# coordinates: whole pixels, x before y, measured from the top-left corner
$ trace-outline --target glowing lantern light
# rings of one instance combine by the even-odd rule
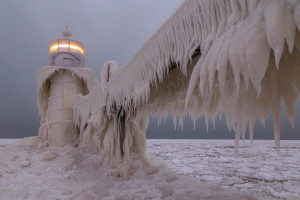
[[[84,48],[81,42],[70,40],[55,40],[50,43],[50,48],[49,52],[51,53],[56,52],[68,52],[84,54]]]

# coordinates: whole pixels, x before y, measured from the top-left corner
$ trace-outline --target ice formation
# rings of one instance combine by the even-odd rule
[[[38,107],[41,118],[41,122],[39,130],[39,136],[47,143],[51,146],[63,146],[67,144],[71,144],[75,145],[79,143],[78,136],[79,132],[76,134],[73,118],[73,107],[76,94],[87,94],[95,88],[98,83],[95,79],[92,71],[86,68],[76,68],[52,66],[47,66],[40,68],[37,74],[38,92]]]
[[[102,150],[105,152],[104,163],[114,168],[121,162],[131,160],[130,155],[134,155],[144,162],[145,165],[149,165],[144,156],[146,149],[146,141],[145,132],[148,125],[148,116],[141,117],[139,112],[139,116],[135,115],[125,118],[124,110],[120,109],[119,110],[115,107],[113,111],[107,109],[107,85],[111,76],[118,71],[118,67],[115,61],[108,61],[103,66],[101,74],[102,82],[89,94],[85,96],[81,95],[78,95],[74,107],[74,117],[76,124],[76,126],[80,128],[80,146],[82,150],[98,152]],[[121,126],[126,130],[122,130],[127,134],[124,134],[122,139]],[[111,111],[110,115],[106,114]],[[122,125],[121,119],[124,120]]]
[[[148,118],[150,114],[162,120],[171,112],[173,116],[174,124],[183,125],[183,115],[190,114],[194,120],[205,114],[206,123],[212,122],[214,126],[216,117],[225,117],[228,128],[234,130],[236,135],[235,146],[237,150],[240,137],[245,135],[248,128],[252,142],[255,122],[258,118],[263,125],[271,110],[274,121],[274,130],[275,142],[278,149],[280,145],[280,105],[282,100],[286,107],[286,113],[293,126],[295,117],[295,105],[299,95],[300,83],[300,2],[295,0],[221,0],[217,1],[203,0],[186,0],[167,22],[158,30],[124,66],[119,69],[114,61],[109,61],[104,64],[101,74],[102,83],[96,83],[90,74],[76,69],[69,70],[74,74],[85,81],[90,93],[86,95],[77,95],[74,105],[73,119],[76,127],[79,131],[79,146],[85,151],[99,151],[103,149],[105,153],[104,160],[106,164],[116,168],[118,163],[130,160],[132,156],[136,156],[145,161],[144,156],[146,146],[145,131],[148,125]],[[49,93],[46,80],[52,73],[50,69],[38,80],[39,86],[39,108],[42,115],[48,105],[45,97]]]
[[[109,116],[115,116],[116,110],[123,110],[126,114],[126,120],[132,122],[138,127],[141,119],[147,119],[149,114],[163,118],[167,116],[168,112],[172,112],[174,123],[182,124],[182,118],[188,112],[194,120],[205,114],[207,125],[210,121],[214,124],[215,118],[225,116],[228,128],[236,132],[235,145],[237,149],[240,136],[245,134],[248,126],[251,141],[253,137],[254,123],[258,118],[263,125],[271,110],[274,123],[274,133],[276,146],[279,150],[280,132],[280,105],[282,100],[286,108],[286,113],[293,127],[295,116],[295,105],[299,95],[300,83],[300,2],[291,0],[233,0],[229,1],[191,0],[186,0],[182,5],[173,15],[141,48],[130,61],[113,74],[106,87],[106,111]],[[128,124],[128,134],[134,135]]]

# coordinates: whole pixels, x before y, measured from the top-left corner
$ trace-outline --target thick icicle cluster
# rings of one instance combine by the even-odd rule
[[[120,145],[121,140],[120,139],[121,136],[119,127],[120,127],[119,111],[115,106],[114,110],[109,111],[111,115],[108,115],[107,105],[107,88],[106,86],[110,79],[110,77],[119,69],[115,61],[109,61],[103,64],[101,75],[102,82],[92,91],[87,96],[78,95],[74,107],[74,116],[75,124],[80,130],[80,138],[79,147],[84,151],[96,152],[103,151],[104,153],[104,163],[112,168],[116,168],[119,163],[125,163],[132,159],[132,154],[137,159],[144,160],[147,165],[147,161],[144,158],[144,154],[146,150],[146,142],[145,131],[148,126],[148,115],[142,115],[142,112],[138,112],[139,115],[133,114],[125,119],[126,123],[125,129],[126,133],[121,150]],[[126,174],[129,172],[118,172],[119,173]]]
[[[295,118],[295,105],[299,95],[300,87],[300,2],[291,0],[220,0],[216,1],[206,0],[186,0],[174,14],[142,47],[131,60],[118,70],[115,62],[111,61],[105,63],[101,74],[102,82],[89,94],[85,96],[78,96],[74,108],[74,117],[76,126],[80,129],[80,144],[83,150],[99,151],[104,148],[106,163],[115,168],[118,163],[128,160],[130,155],[135,155],[142,159],[145,152],[145,131],[148,125],[148,118],[149,114],[159,117],[160,121],[172,111],[174,123],[178,123],[182,126],[183,116],[188,112],[194,120],[205,114],[207,125],[210,121],[214,124],[215,118],[225,116],[228,128],[233,129],[236,134],[235,145],[237,149],[240,136],[245,134],[248,126],[252,141],[255,121],[259,118],[263,124],[271,109],[274,122],[275,144],[279,148],[280,132],[280,105],[282,100],[286,107],[286,112],[293,126]],[[125,133],[124,140],[120,139],[122,135],[122,118],[125,114]],[[38,106],[42,109],[44,105],[41,100]]]
[[[157,115],[164,115],[171,109],[174,113],[183,116],[188,110],[194,119],[205,113],[207,121],[213,122],[218,115],[225,115],[227,126],[236,132],[236,147],[241,134],[245,132],[249,123],[250,137],[253,137],[254,122],[259,117],[263,124],[269,113],[269,108],[272,112],[276,144],[279,148],[280,130],[280,104],[282,99],[286,107],[287,115],[294,125],[295,105],[299,94],[300,84],[300,32],[300,2],[291,0],[220,0],[216,1],[206,0],[186,0],[183,4],[174,14],[142,47],[130,61],[113,75],[107,86],[107,99],[108,115],[115,107],[125,109],[128,114],[141,110],[151,112],[154,107]],[[200,47],[201,57],[197,59],[192,59],[195,50]],[[169,69],[172,64],[178,65],[179,73]],[[184,83],[180,85],[176,82],[181,81],[186,77],[190,84]],[[176,80],[170,80],[172,73],[177,73],[172,77]],[[191,69],[187,66],[193,67],[192,73],[187,72]]]

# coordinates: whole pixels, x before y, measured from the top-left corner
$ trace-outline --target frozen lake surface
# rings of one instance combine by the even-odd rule
[[[204,182],[213,183],[225,187],[235,188],[243,192],[253,194],[260,199],[300,199],[300,141],[281,141],[281,145],[280,154],[278,154],[274,146],[274,141],[270,140],[265,141],[259,140],[255,140],[252,148],[249,141],[241,142],[238,155],[234,154],[233,140],[147,140],[147,153],[152,154],[162,159],[170,169],[181,175],[193,176]],[[6,145],[17,140],[4,139],[0,139],[0,149]]]
[[[166,162],[167,166],[178,174],[196,177],[205,182],[214,183],[220,186],[237,188],[239,190],[245,192],[249,192],[259,198],[289,199],[294,198],[300,199],[300,141],[289,141],[285,140],[281,141],[280,155],[276,152],[274,140],[254,140],[252,148],[249,141],[241,142],[238,155],[234,154],[233,140],[147,140],[147,152],[156,156],[160,157]]]
[[[0,148],[5,146],[6,145],[7,145],[19,140],[20,139],[0,139]]]

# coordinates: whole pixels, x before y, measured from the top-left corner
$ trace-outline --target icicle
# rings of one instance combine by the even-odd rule
[[[274,134],[276,147],[278,152],[279,152],[280,142],[280,99],[279,80],[279,73],[276,72],[278,71],[273,70],[271,73],[271,79],[272,89],[271,87],[272,95],[272,102],[271,106],[272,110],[272,116],[274,120]]]
[[[275,117],[274,122],[274,132],[275,142],[276,148],[279,154],[280,148],[280,118]]]
[[[279,67],[279,62],[283,51],[284,45],[284,40],[285,32],[284,28],[278,28],[278,24],[280,24],[284,25],[285,21],[285,14],[283,6],[280,4],[278,0],[274,0],[276,1],[270,1],[270,2],[266,9],[264,13],[265,21],[265,26],[267,38],[270,46],[274,51],[276,64],[277,70]]]
[[[245,142],[245,138],[246,130],[244,127],[242,130],[242,134],[243,144]]]
[[[239,124],[236,128],[235,133],[235,139],[234,144],[235,150],[235,154],[238,154],[239,142],[240,138],[242,131],[241,133],[241,128]]]
[[[177,123],[177,119],[176,115],[173,115],[172,119],[173,117],[173,123],[175,130],[176,128]]]
[[[295,10],[294,13],[294,20],[296,25],[298,29],[299,32],[300,30],[300,5],[298,2],[298,5]]]
[[[209,121],[207,116],[205,116],[205,121],[207,133],[208,133],[209,125]]]
[[[250,118],[249,123],[249,132],[251,144],[251,147],[253,145],[253,141],[254,129],[254,120],[251,120]]]

